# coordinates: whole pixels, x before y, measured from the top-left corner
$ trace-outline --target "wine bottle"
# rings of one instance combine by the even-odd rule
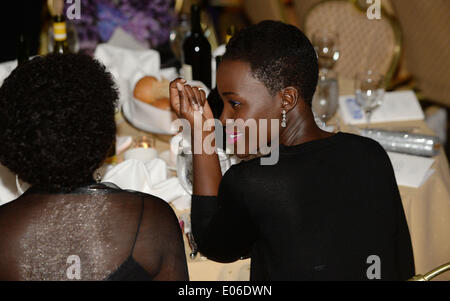
[[[60,14],[54,16],[53,21],[54,44],[53,49],[53,53],[57,53],[62,54],[69,53],[68,45],[67,40],[67,35],[66,24],[65,20],[64,15]]]
[[[197,5],[191,5],[191,34],[187,37],[183,43],[183,64],[181,72],[183,77],[187,80],[197,80],[202,82],[209,88],[211,88],[211,47],[207,39],[204,35],[202,30],[200,21],[201,13],[200,7]]]

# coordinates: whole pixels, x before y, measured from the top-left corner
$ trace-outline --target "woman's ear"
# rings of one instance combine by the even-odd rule
[[[299,94],[297,88],[293,87],[286,87],[280,92],[281,94],[281,102],[282,100],[281,108],[287,112],[291,110],[297,105],[298,101]]]

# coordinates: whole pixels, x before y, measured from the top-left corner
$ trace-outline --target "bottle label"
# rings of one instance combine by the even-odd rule
[[[183,64],[181,69],[180,72],[181,76],[186,80],[188,81],[192,81],[193,79],[192,66],[187,64]]]
[[[62,41],[66,40],[67,36],[66,31],[66,23],[64,22],[54,22],[53,26],[54,32],[54,39],[57,41]]]

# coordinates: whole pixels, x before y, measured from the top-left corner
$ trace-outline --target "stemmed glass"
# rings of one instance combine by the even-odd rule
[[[319,79],[316,92],[313,98],[312,107],[315,116],[316,122],[320,128],[325,129],[326,127],[326,122],[336,113],[338,106],[338,98],[339,94],[338,87],[337,76],[332,70],[336,63],[339,59],[340,53],[338,45],[339,35],[334,31],[326,29],[322,29],[314,33],[312,37],[312,43],[316,52],[320,70],[319,75]]]
[[[338,86],[337,80],[332,78],[320,78],[318,84],[316,91],[313,98],[312,104],[312,108],[316,122],[320,128],[325,129],[327,121],[334,116],[338,108],[338,99],[339,95]]]
[[[188,34],[189,36],[190,28],[190,21],[187,14],[183,14],[179,16],[179,19],[176,25],[171,29],[170,34],[170,46],[172,51],[177,59],[181,62],[182,60],[182,47],[184,39]]]
[[[355,94],[356,100],[365,114],[367,121],[366,127],[369,127],[373,111],[377,109],[382,103],[384,96],[385,89],[384,88],[384,77],[380,74],[372,70],[370,70],[357,74],[355,80]]]
[[[312,37],[312,43],[316,52],[318,58],[318,62],[321,74],[326,76],[329,70],[332,70],[334,66],[339,59],[340,53],[338,45],[339,41],[339,35],[335,31],[326,29],[322,29],[314,33]]]

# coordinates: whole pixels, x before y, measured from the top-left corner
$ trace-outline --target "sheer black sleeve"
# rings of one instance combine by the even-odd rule
[[[238,183],[236,175],[236,171],[233,166],[224,175],[220,184],[218,196],[206,196],[192,195],[191,219],[193,234],[201,253],[212,260],[220,262],[231,262],[241,258],[249,256],[252,245],[256,238],[256,230],[248,209],[245,204],[245,196],[241,188],[243,183]]]

